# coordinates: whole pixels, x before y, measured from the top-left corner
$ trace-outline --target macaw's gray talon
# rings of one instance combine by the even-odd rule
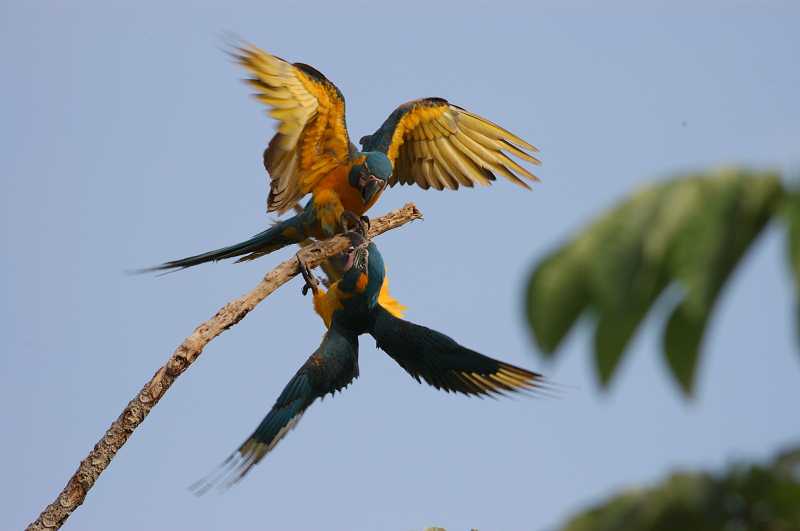
[[[345,232],[348,232],[352,230],[360,232],[365,238],[367,235],[367,231],[369,227],[369,219],[365,216],[357,216],[354,212],[345,210],[341,215],[340,220],[341,225]]]
[[[345,210],[340,217],[340,223],[345,232],[349,232],[352,228],[357,227],[360,222],[359,217],[351,211]]]
[[[304,279],[305,283],[301,290],[303,295],[307,295],[307,294],[310,289],[315,296],[319,292],[319,282],[317,278],[312,274],[307,265],[299,256],[298,261],[300,272]]]
[[[353,249],[360,247],[366,244],[367,240],[361,232],[357,231],[350,231],[344,234],[349,240]]]
[[[369,228],[369,220],[365,215],[359,218],[356,230],[365,238],[367,237]],[[365,219],[366,218],[366,222]]]

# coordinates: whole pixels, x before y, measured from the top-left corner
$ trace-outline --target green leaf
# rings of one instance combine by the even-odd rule
[[[724,172],[716,178],[699,181],[702,190],[703,206],[687,223],[675,240],[670,258],[670,270],[685,292],[683,300],[670,317],[664,335],[664,352],[667,364],[682,390],[688,395],[692,394],[702,339],[713,308],[724,285],[744,254],[775,211],[782,190],[776,176],[754,179],[747,173]]]
[[[796,299],[795,309],[796,333],[800,343],[800,192],[796,191],[787,195],[784,199],[784,217],[787,227],[787,260],[794,279]]]
[[[665,531],[679,530],[730,531],[734,529],[749,530],[778,531],[800,529],[800,475],[797,471],[800,464],[800,448],[779,456],[771,462],[763,465],[735,463],[718,472],[684,471],[674,473],[657,484],[629,487],[607,499],[573,516],[559,529],[563,531]]]
[[[700,346],[705,330],[708,314],[701,316],[692,316],[686,306],[682,304],[677,306],[668,321],[664,336],[664,353],[668,366],[677,382],[686,396],[692,396],[696,377],[696,371],[699,359]]]
[[[639,313],[631,312],[614,314],[610,313],[603,314],[599,317],[594,337],[595,367],[600,384],[603,388],[607,388],[622,358],[625,348],[638,327],[640,322],[646,313],[647,308],[643,308]]]
[[[588,291],[583,272],[585,268],[578,257],[567,253],[557,253],[544,260],[537,268],[531,276],[527,290],[526,311],[536,341],[541,351],[546,354],[553,354],[588,303]]]
[[[623,356],[625,349],[652,305],[668,283],[662,264],[668,248],[664,243],[679,224],[675,224],[676,214],[682,210],[673,208],[674,187],[669,183],[642,191],[608,217],[604,243],[593,260],[591,274],[598,320],[594,338],[595,364],[599,381],[603,387],[607,387]]]
[[[787,226],[787,256],[790,268],[794,276],[796,289],[800,292],[800,192],[795,192],[785,195],[784,202],[784,216]]]
[[[595,316],[594,357],[599,382],[606,387],[616,372],[633,337],[655,303],[668,286],[676,284],[682,297],[665,326],[663,345],[667,365],[686,394],[692,391],[704,333],[721,290],[743,255],[775,212],[784,192],[775,174],[728,170],[659,183],[642,189],[600,217],[569,242],[541,261],[532,274],[527,289],[527,316],[536,341],[542,351],[549,355],[556,351],[571,328],[586,309]],[[790,214],[790,256],[800,287],[800,204],[799,200]]]

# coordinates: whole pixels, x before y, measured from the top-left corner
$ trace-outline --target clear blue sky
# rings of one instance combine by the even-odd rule
[[[230,30],[287,59],[311,63],[335,81],[347,97],[352,137],[371,132],[398,103],[436,94],[494,120],[541,147],[543,183],[528,193],[502,181],[489,189],[443,192],[396,188],[385,194],[374,215],[414,200],[427,219],[379,239],[398,297],[410,307],[408,318],[444,331],[473,348],[544,373],[573,388],[563,400],[476,400],[439,393],[414,382],[367,338],[361,341],[361,377],[346,392],[313,407],[295,431],[236,488],[222,496],[195,499],[185,487],[219,463],[257,424],[295,370],[318,344],[323,328],[295,280],[208,347],[126,445],[68,524],[68,529],[150,529],[411,530],[434,524],[456,529],[543,530],[617,489],[655,480],[678,467],[718,468],[735,459],[762,459],[800,437],[800,368],[782,231],[771,227],[734,276],[710,328],[695,402],[685,402],[667,376],[658,349],[657,314],[638,335],[610,393],[599,393],[591,369],[589,326],[578,327],[555,364],[541,362],[521,320],[521,288],[534,261],[632,188],[688,170],[737,163],[798,172],[800,137],[798,6],[741,2],[733,9],[668,2],[650,10],[631,4],[570,5],[426,3],[290,4],[229,2],[226,8],[138,1],[137,8],[108,7],[116,2],[6,2],[0,5],[2,228],[0,324],[1,529],[19,529],[48,504],[114,417],[194,326],[250,287],[291,250],[246,265],[216,264],[164,277],[126,276],[123,271],[231,243],[265,227],[266,178],[259,158],[273,126],[239,80],[243,73],[220,52],[220,33]]]

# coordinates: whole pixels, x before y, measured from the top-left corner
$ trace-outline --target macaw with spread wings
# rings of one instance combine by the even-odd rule
[[[524,188],[529,188],[526,179],[534,181],[538,178],[514,159],[538,165],[535,147],[507,130],[442,98],[425,98],[405,103],[392,112],[375,133],[362,137],[360,151],[351,143],[346,125],[344,97],[337,87],[315,68],[302,63],[290,63],[249,44],[242,44],[231,53],[251,76],[247,81],[256,90],[255,97],[269,108],[269,115],[278,121],[277,131],[264,151],[263,160],[271,179],[266,211],[284,214],[308,194],[312,197],[302,212],[277,223],[268,229],[241,243],[156,266],[150,270],[182,269],[203,263],[237,257],[241,261],[254,259],[310,237],[319,239],[329,237],[365,221],[364,215],[377,200],[387,185],[416,184],[424,189],[457,189],[462,186],[489,185],[499,175]]]

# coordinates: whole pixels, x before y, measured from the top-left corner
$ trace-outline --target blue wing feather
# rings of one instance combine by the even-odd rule
[[[293,377],[281,393],[270,411],[248,439],[216,470],[190,487],[194,491],[200,496],[215,485],[226,488],[236,483],[276,445],[299,421],[305,411],[315,400],[345,387],[358,376],[358,344],[356,335],[333,325],[325,335],[320,345]]]
[[[417,324],[395,317],[379,305],[373,310],[373,320],[369,333],[375,338],[378,348],[383,350],[414,378],[418,381],[422,380],[436,388],[444,391],[483,396],[518,391],[536,391],[546,385],[541,375],[486,356],[461,345],[447,335]]]

